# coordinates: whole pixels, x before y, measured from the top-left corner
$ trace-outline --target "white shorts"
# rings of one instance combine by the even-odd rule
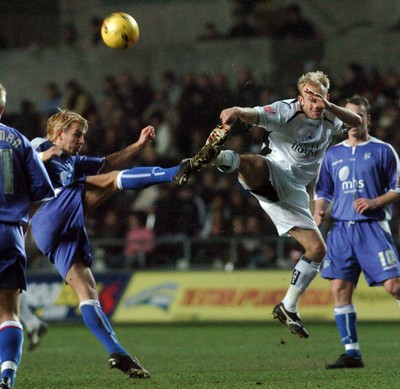
[[[305,186],[296,183],[283,169],[267,156],[264,157],[268,164],[270,175],[270,182],[275,189],[280,201],[276,202],[272,202],[265,197],[252,193],[258,200],[261,206],[270,217],[272,221],[275,225],[280,236],[289,236],[288,231],[295,227],[308,230],[319,230],[309,208],[309,203],[310,199]]]

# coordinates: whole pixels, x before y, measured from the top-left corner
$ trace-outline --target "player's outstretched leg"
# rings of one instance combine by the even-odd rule
[[[301,338],[309,338],[309,333],[305,328],[303,323],[298,314],[294,312],[290,312],[284,307],[283,303],[279,303],[274,307],[273,312],[274,319],[278,320],[282,323],[287,325],[293,334],[297,335]]]
[[[126,374],[131,378],[136,378],[140,379],[145,378],[150,378],[150,373],[140,365],[137,359],[126,351],[119,342],[115,333],[107,317],[101,308],[99,301],[95,300],[88,300],[80,302],[80,308],[82,313],[82,317],[86,325],[90,330],[94,334],[107,350],[110,354],[108,362],[111,368],[117,368]]]
[[[180,168],[175,176],[175,180],[179,185],[183,185],[187,183],[191,174],[195,171],[199,170],[205,165],[209,164],[221,151],[230,130],[230,126],[226,124],[222,124],[213,129],[208,138],[205,144],[195,156],[189,159],[184,159],[181,163]]]
[[[181,166],[176,166],[168,168],[163,168],[156,166],[150,166],[148,167],[134,167],[130,169],[124,170],[119,172],[117,178],[117,185],[119,189],[124,190],[133,190],[146,188],[153,185],[167,183],[175,181],[175,177],[177,173]]]

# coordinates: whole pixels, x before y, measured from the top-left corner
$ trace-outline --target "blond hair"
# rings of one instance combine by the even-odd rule
[[[46,129],[47,137],[50,141],[54,141],[56,139],[56,135],[57,131],[61,130],[65,133],[68,132],[69,128],[72,123],[77,122],[81,127],[84,134],[88,131],[89,126],[87,120],[80,115],[72,111],[68,110],[61,110],[61,111],[51,116],[48,120]]]
[[[308,83],[312,84],[317,87],[318,87],[326,94],[327,94],[330,86],[330,81],[327,75],[325,74],[321,71],[317,71],[313,72],[309,72],[301,76],[298,81],[298,89],[301,95],[301,92],[302,94],[304,88]]]
[[[5,87],[1,84],[0,85],[0,107],[4,108],[6,103],[6,91]]]

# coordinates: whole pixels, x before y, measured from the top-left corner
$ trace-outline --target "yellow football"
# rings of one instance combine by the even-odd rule
[[[139,40],[139,26],[135,19],[127,13],[119,12],[109,14],[104,20],[101,27],[101,35],[104,42],[109,48],[118,49],[128,48],[134,45]]]

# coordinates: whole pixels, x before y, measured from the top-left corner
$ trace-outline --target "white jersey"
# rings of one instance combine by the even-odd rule
[[[259,113],[259,119],[257,125],[264,128],[269,132],[269,146],[271,153],[267,157],[279,165],[288,176],[296,183],[306,186],[315,178],[325,152],[332,140],[333,136],[341,131],[344,123],[329,112],[325,112],[321,119],[309,119],[304,113],[298,100],[283,100],[275,102],[271,105],[254,107]]]

